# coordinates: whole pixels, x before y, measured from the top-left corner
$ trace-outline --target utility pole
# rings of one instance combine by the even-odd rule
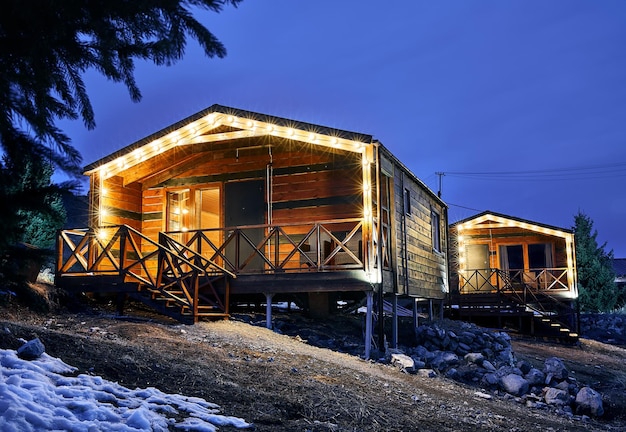
[[[435,172],[435,173],[439,178],[439,183],[438,192],[437,194],[440,199],[442,195],[442,179],[444,175],[445,177],[445,172]]]

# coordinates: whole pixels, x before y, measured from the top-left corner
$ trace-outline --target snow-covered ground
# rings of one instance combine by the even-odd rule
[[[164,393],[154,388],[136,389],[132,390],[100,377],[82,374],[75,376],[76,368],[44,353],[39,359],[31,361],[20,359],[14,350],[0,350],[0,431],[6,432],[43,431],[57,430],[62,431],[167,431],[172,426],[180,430],[199,431],[216,431],[218,426],[226,425],[244,428],[252,426],[242,419],[218,414],[219,406],[200,398]]]

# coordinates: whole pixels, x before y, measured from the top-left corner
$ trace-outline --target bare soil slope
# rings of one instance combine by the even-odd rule
[[[17,338],[29,339],[40,337],[49,354],[79,368],[80,372],[99,375],[128,387],[155,387],[165,392],[201,397],[220,405],[224,414],[237,416],[253,423],[258,431],[559,431],[626,430],[626,416],[624,407],[626,350],[590,341],[583,341],[580,347],[566,347],[527,340],[515,340],[514,347],[516,356],[541,366],[546,357],[561,357],[581,382],[590,384],[605,395],[606,418],[582,421],[569,419],[546,410],[529,409],[516,401],[497,396],[489,401],[474,394],[480,389],[462,385],[442,378],[425,378],[400,372],[391,366],[364,360],[356,356],[310,345],[299,334],[281,334],[236,319],[185,326],[149,313],[139,307],[129,310],[125,317],[115,317],[112,311],[104,309],[79,313],[53,313],[42,315],[14,307],[0,309],[0,348],[17,348],[20,344]],[[353,317],[335,318],[331,326],[317,327],[324,337],[342,341],[342,347],[362,344]],[[277,321],[297,323],[297,315],[278,315]],[[285,329],[298,327],[283,325]]]

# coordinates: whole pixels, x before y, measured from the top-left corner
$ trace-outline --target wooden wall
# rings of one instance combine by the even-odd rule
[[[445,207],[424,186],[405,171],[401,165],[395,164],[393,175],[393,182],[394,235],[396,264],[397,293],[412,296],[425,298],[440,299],[444,298],[448,289],[447,264],[446,252],[447,246],[447,215]],[[433,247],[433,243],[431,227],[431,214],[432,210],[439,214],[440,250],[436,251]],[[409,192],[410,200],[410,213],[406,215],[404,201],[405,188]]]
[[[102,183],[102,190],[100,190],[101,203],[100,226],[113,225],[128,225],[138,230],[142,230],[142,197],[141,186],[135,183],[127,185],[123,185],[123,178],[119,176],[116,176],[106,179]]]
[[[146,161],[151,171],[145,170],[146,185],[136,173],[143,170],[141,164],[102,182],[107,194],[102,197],[102,204],[108,209],[108,215],[101,221],[107,224],[128,224],[140,230],[156,241],[159,232],[166,230],[165,215],[165,202],[168,189],[224,184],[225,182],[261,179],[265,180],[267,167],[270,162],[273,170],[273,223],[278,224],[362,217],[362,168],[360,154],[330,149],[273,137],[263,137],[222,143],[200,144],[192,151],[186,150],[178,152],[174,149],[167,154],[160,156],[161,166],[157,167],[154,160]],[[148,184],[155,178],[164,179],[157,184]],[[125,173],[133,182],[125,185]],[[171,171],[172,177],[164,176]]]
[[[491,268],[500,268],[499,250],[499,246],[504,245],[522,245],[524,252],[526,266],[528,262],[527,252],[529,244],[552,244],[553,248],[554,268],[563,268],[567,267],[567,260],[565,239],[559,237],[551,236],[515,227],[505,228],[484,229],[478,228],[468,229],[463,232],[464,244],[485,244],[489,246]]]

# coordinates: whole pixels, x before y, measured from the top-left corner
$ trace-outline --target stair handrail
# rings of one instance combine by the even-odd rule
[[[499,294],[512,298],[538,314],[544,318],[548,318],[569,329],[570,325],[556,318],[550,311],[545,309],[542,303],[534,289],[522,280],[518,280],[513,283],[513,279],[508,271],[498,269],[494,269],[497,273],[500,280],[505,283],[500,288],[499,283],[497,288]],[[553,304],[561,306],[566,306],[563,302],[544,292],[541,292],[543,297],[550,300]],[[522,287],[522,295],[518,287]],[[528,297],[535,302],[530,303]],[[563,316],[560,313],[558,317]],[[538,307],[533,306],[533,304],[537,305]]]

